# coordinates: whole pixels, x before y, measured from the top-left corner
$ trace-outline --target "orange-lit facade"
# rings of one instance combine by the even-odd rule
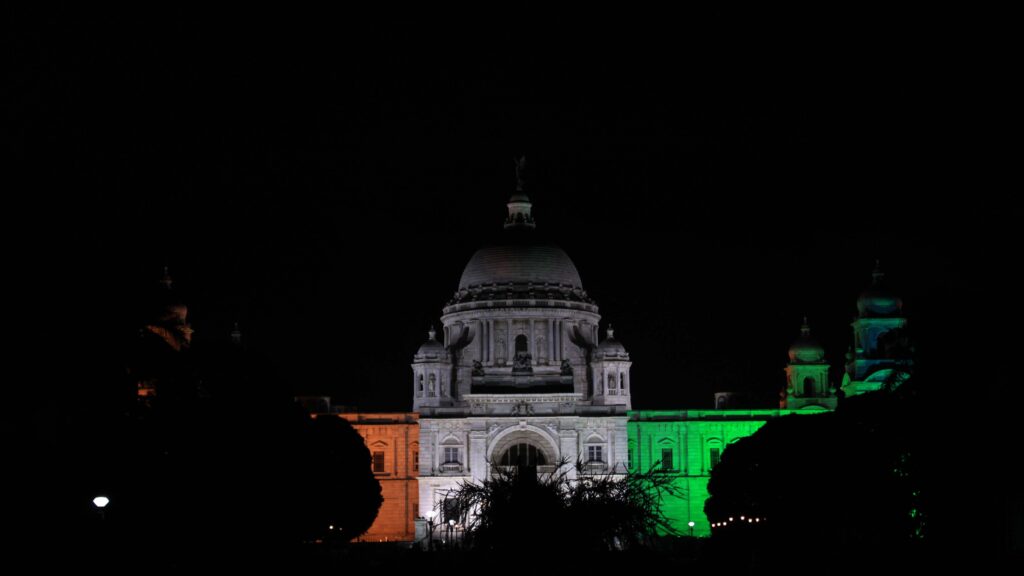
[[[417,413],[340,413],[336,415],[347,420],[363,438],[371,454],[373,471],[382,488],[383,502],[373,526],[358,540],[371,542],[398,541],[413,541],[415,534],[414,520],[418,513],[418,484],[419,426]]]

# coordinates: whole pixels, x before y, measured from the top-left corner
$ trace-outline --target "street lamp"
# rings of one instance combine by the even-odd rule
[[[453,542],[454,534],[454,527],[457,522],[453,519],[448,519],[448,533],[447,540],[449,544],[449,547],[454,548],[454,540]]]
[[[693,529],[695,525],[695,521],[690,521],[688,522],[689,532],[689,536],[692,537],[693,535]]]
[[[432,538],[435,525],[434,520],[438,513],[436,510],[429,510],[425,515],[427,520],[428,530],[428,551],[433,551]]]
[[[108,497],[101,495],[94,498],[92,502],[98,510],[101,520],[105,520],[105,507],[109,504],[110,500]]]

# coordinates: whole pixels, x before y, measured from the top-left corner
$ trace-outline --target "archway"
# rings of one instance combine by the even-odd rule
[[[521,334],[515,337],[515,351],[517,354],[522,353],[528,353],[528,344],[527,337]]]
[[[530,425],[510,427],[498,435],[489,447],[488,459],[496,473],[501,470],[510,471],[513,467],[517,473],[541,474],[553,472],[559,461],[559,455],[556,443],[540,429]]]

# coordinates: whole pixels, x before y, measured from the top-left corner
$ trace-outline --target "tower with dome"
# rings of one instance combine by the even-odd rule
[[[465,267],[454,295],[442,310],[440,331],[431,330],[413,358],[411,391],[420,426],[419,483],[420,516],[442,509],[446,493],[461,482],[486,480],[498,466],[518,466],[539,474],[552,473],[560,462],[584,462],[583,473],[625,473],[628,464],[626,424],[631,392],[629,355],[609,327],[605,340],[599,340],[600,310],[584,289],[580,274],[566,252],[539,234],[522,176],[508,203],[508,213],[499,240],[476,251]]]

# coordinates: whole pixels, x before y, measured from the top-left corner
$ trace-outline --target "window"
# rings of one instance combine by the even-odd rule
[[[588,446],[588,462],[603,462],[603,446]]]
[[[720,460],[720,455],[721,451],[720,448],[710,448],[710,467],[712,468],[718,464]]]
[[[608,375],[608,395],[617,395],[617,390],[616,377],[614,373]]]
[[[663,448],[661,451],[661,470],[665,471],[669,471],[674,469],[673,457],[673,450],[669,448]]]
[[[620,372],[619,377],[619,388],[622,395],[625,395],[625,374]]]
[[[815,394],[815,380],[811,377],[806,377],[804,380],[804,396],[809,397],[813,397]]]
[[[442,522],[446,523],[453,518],[457,522],[460,520],[457,500],[452,498],[447,498],[443,500],[442,509],[443,512],[442,517]]]
[[[518,335],[515,339],[514,344],[516,353],[528,353],[528,341],[526,335]]]
[[[373,471],[375,473],[385,473],[385,453],[382,451],[376,451],[372,453]]]
[[[454,464],[460,463],[460,449],[457,447],[444,447],[444,461],[443,463],[447,464],[456,463]]]
[[[419,453],[418,451],[413,453],[413,471],[415,472],[419,472]]]
[[[628,448],[627,455],[627,465],[629,470],[634,470],[634,447],[631,443]]]

